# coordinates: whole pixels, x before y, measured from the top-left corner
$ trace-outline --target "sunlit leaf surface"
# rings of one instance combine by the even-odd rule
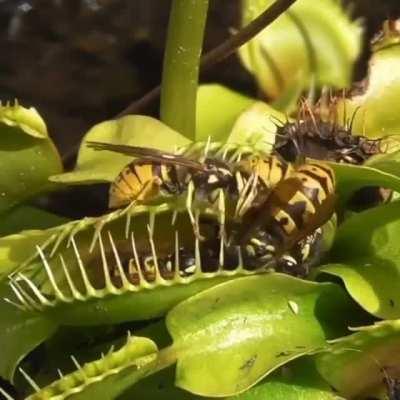
[[[47,181],[50,175],[61,173],[62,169],[61,161],[58,153],[47,133],[46,125],[35,109],[27,109],[16,104],[12,106],[0,106],[0,213],[30,198],[39,193],[54,189],[55,185]]]
[[[179,387],[204,396],[226,396],[239,393],[247,389],[278,367],[302,355],[315,351],[325,344],[325,340],[344,333],[354,309],[346,294],[336,285],[307,282],[286,275],[276,274],[240,278],[217,286],[192,297],[175,307],[167,316],[167,326],[173,338],[178,357],[176,383]]]
[[[335,243],[331,253],[331,259],[333,263],[322,267],[320,271],[335,275],[343,279],[346,288],[356,301],[369,312],[381,318],[400,318],[400,248],[397,243],[400,233],[400,202],[395,202],[387,205],[382,206],[354,215],[346,221],[338,229]]]
[[[52,176],[51,181],[69,184],[87,184],[99,182],[106,182],[113,181],[125,165],[132,161],[132,157],[125,155],[107,151],[96,151],[86,146],[86,141],[94,141],[156,148],[160,150],[173,151],[178,146],[182,146],[190,142],[182,135],[163,124],[160,121],[150,117],[138,115],[126,116],[116,120],[105,121],[92,127],[85,136],[81,145],[75,170],[73,172]]]

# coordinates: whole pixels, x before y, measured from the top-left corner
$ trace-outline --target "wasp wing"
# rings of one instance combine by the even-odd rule
[[[184,166],[191,169],[203,171],[207,168],[205,165],[195,160],[189,159],[183,156],[177,155],[172,153],[166,152],[151,148],[135,146],[114,144],[109,143],[90,141],[86,143],[87,147],[97,150],[106,150],[139,158],[141,160],[165,164],[178,165]]]

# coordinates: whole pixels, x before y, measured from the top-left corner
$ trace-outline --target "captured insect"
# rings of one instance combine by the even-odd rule
[[[236,177],[238,184],[238,191],[240,194],[236,207],[235,217],[241,217],[251,208],[257,207],[269,194],[272,189],[281,181],[289,177],[293,170],[292,164],[285,161],[278,155],[254,155],[248,154],[241,159],[235,167]],[[246,184],[244,183],[244,179],[247,179]]]
[[[111,185],[109,193],[109,208],[118,208],[129,205],[135,202],[148,204],[162,197],[178,196],[187,191],[186,207],[195,230],[195,234],[199,236],[197,218],[192,211],[194,198],[201,203],[219,207],[219,213],[225,215],[223,190],[234,190],[235,184],[234,176],[226,163],[217,159],[205,158],[202,162],[179,155],[150,148],[97,142],[88,142],[87,146],[96,150],[106,150],[136,157],[138,158],[126,165]]]
[[[310,162],[293,166],[293,171],[285,178],[278,182],[264,202],[258,207],[249,211],[245,217],[239,235],[239,242],[243,249],[246,257],[267,264],[276,264],[276,268],[283,271],[290,271],[294,272],[299,269],[298,275],[304,275],[308,271],[302,271],[303,263],[313,254],[312,248],[319,240],[321,236],[321,227],[332,218],[335,211],[335,176],[333,171],[327,164],[320,162]]]

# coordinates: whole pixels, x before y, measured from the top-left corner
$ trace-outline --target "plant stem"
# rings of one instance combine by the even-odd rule
[[[207,53],[201,58],[201,63],[202,71],[219,62],[232,54],[241,46],[251,39],[270,24],[289,8],[296,0],[277,0],[259,16],[243,28],[237,33],[218,46]],[[130,114],[135,114],[141,109],[148,105],[153,101],[157,99],[160,94],[160,86],[157,86],[147,93],[141,98],[133,102],[116,116],[118,118]]]
[[[165,52],[161,90],[161,99],[160,112],[161,120],[172,128],[193,140],[195,135],[196,101],[200,60],[209,0],[173,0],[170,13],[166,48]]]

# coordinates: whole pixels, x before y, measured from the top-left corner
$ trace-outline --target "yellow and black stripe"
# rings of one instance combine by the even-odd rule
[[[165,196],[179,195],[184,189],[184,184],[179,181],[178,175],[177,166],[171,165],[167,165],[151,162],[145,162],[138,160],[129,164],[124,168],[110,187],[109,196],[109,208],[118,208],[129,204],[133,201],[144,202],[142,203],[150,202],[156,198],[160,193]],[[182,175],[182,170],[178,173]],[[190,171],[186,171],[187,176]],[[185,167],[178,166],[181,169]]]
[[[307,163],[297,166],[287,178],[279,181],[265,202],[259,210],[251,216],[252,220],[245,223],[250,223],[250,227],[243,237],[244,242],[250,241],[252,237],[256,237],[258,232],[263,231],[267,232],[268,236],[273,239],[276,254],[281,254],[312,233],[330,219],[334,212],[335,194],[335,177],[331,168],[326,163]]]
[[[247,156],[240,161],[238,165],[238,171],[246,176],[249,176],[253,174],[257,175],[261,183],[268,189],[275,187],[280,181],[290,176],[293,169],[291,164],[285,162],[275,155],[268,156]]]

